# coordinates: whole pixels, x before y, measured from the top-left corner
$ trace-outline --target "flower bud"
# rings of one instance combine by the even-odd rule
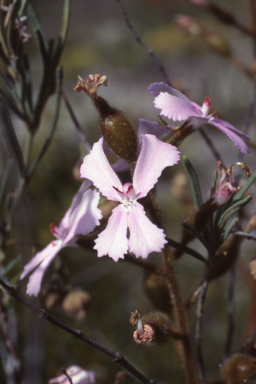
[[[171,321],[168,315],[162,312],[158,311],[152,311],[138,320],[137,325],[138,329],[134,332],[133,336],[136,343],[141,344],[153,342],[159,344],[166,342],[172,336],[172,332]]]
[[[203,38],[206,43],[211,49],[215,51],[219,54],[226,57],[231,57],[232,55],[231,49],[228,42],[227,41],[224,37],[220,35],[215,33],[205,32],[206,33],[202,33]]]
[[[62,303],[62,307],[65,312],[72,317],[73,317],[78,320],[80,320],[85,317],[86,314],[90,305],[91,299],[90,295],[86,292],[81,290],[74,290],[66,295]]]
[[[210,266],[209,272],[207,277],[208,281],[215,279],[221,276],[229,270],[235,262],[238,256],[240,248],[240,245],[243,239],[243,236],[234,235],[223,244],[222,245],[217,252],[214,260]]]
[[[223,365],[221,373],[225,384],[254,384],[256,379],[256,359],[248,355],[242,354],[235,354],[226,361]]]
[[[171,306],[170,293],[166,279],[164,277],[157,275],[153,273],[149,273],[146,277],[145,282],[145,289],[148,296],[152,303],[154,304],[155,308],[167,313],[170,313],[172,307]]]
[[[107,80],[106,76],[101,76],[99,73],[94,75],[90,75],[86,82],[79,76],[77,85],[74,89],[79,93],[83,89],[93,102],[100,115],[100,124],[102,135],[112,151],[117,155],[131,163],[137,160],[138,145],[136,131],[131,123],[124,113],[110,106],[108,102],[102,97],[97,95],[97,89],[101,84],[107,85]]]

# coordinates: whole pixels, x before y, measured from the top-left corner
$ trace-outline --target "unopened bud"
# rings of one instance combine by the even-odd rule
[[[235,354],[224,363],[221,371],[223,380],[224,380],[225,384],[254,384],[256,379],[256,359],[251,356],[243,354]]]
[[[78,77],[78,82],[74,90],[78,92],[83,91],[90,97],[99,113],[101,120],[100,122],[101,130],[104,139],[115,154],[131,163],[137,160],[138,145],[136,131],[132,124],[124,113],[110,106],[108,102],[102,97],[97,95],[97,89],[101,84],[107,85],[107,77],[104,75],[97,74],[89,76],[86,82],[82,78]]]
[[[62,307],[65,312],[76,319],[80,320],[85,317],[90,305],[91,299],[90,295],[86,292],[81,290],[76,290],[67,294],[62,303]]]
[[[224,37],[220,35],[215,33],[205,32],[206,33],[202,33],[202,35],[205,41],[208,46],[219,54],[226,57],[231,57],[232,55],[231,49],[228,42],[227,41]]]
[[[164,277],[157,275],[153,273],[151,273],[146,276],[145,283],[145,289],[148,296],[154,305],[156,309],[158,309],[163,312],[170,313],[172,307],[171,304],[170,295],[170,291],[166,280]]]

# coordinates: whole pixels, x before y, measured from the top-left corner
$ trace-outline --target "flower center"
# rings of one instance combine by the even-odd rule
[[[120,202],[123,208],[128,211],[134,208],[135,202],[136,204],[137,198],[136,193],[132,184],[131,183],[127,183],[123,185],[122,191],[115,187],[113,187],[118,193],[120,197]]]

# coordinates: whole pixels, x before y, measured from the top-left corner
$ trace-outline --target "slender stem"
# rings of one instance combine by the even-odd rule
[[[205,299],[206,294],[208,287],[208,283],[209,282],[205,281],[202,286],[202,288],[199,296],[197,309],[196,313],[197,317],[196,326],[196,332],[195,336],[197,353],[197,360],[199,376],[199,379],[201,383],[205,383],[206,381],[205,373],[203,356],[202,351],[202,347],[201,343],[202,337],[202,328],[203,310],[203,306]]]
[[[73,382],[70,376],[69,376],[63,366],[61,369],[61,370],[63,374],[67,377],[69,383],[72,384],[73,384]]]
[[[120,261],[123,262],[130,262],[130,263],[138,266],[152,273],[154,273],[158,275],[165,275],[165,271],[161,268],[160,268],[156,265],[148,262],[144,260],[142,260],[135,258],[129,254],[126,254],[124,260],[121,259]]]
[[[252,24],[252,30],[255,31],[256,31],[256,1],[254,0],[250,0],[250,9]],[[256,36],[255,34],[253,38],[254,42],[254,53],[256,56]]]
[[[82,128],[78,120],[70,103],[67,97],[65,92],[62,89],[62,97],[64,101],[66,107],[69,113],[71,120],[72,120],[77,131],[81,140],[82,141],[87,152],[89,153],[91,149],[91,147],[87,140]]]
[[[156,384],[155,379],[150,379],[145,376],[139,371],[123,357],[121,353],[112,351],[107,348],[99,343],[83,334],[81,331],[70,327],[56,318],[48,314],[45,310],[38,307],[34,304],[26,299],[17,292],[14,288],[9,286],[0,278],[0,286],[4,289],[5,293],[11,296],[24,305],[36,313],[42,318],[50,322],[68,333],[94,347],[108,356],[116,363],[126,370],[138,380],[145,384]]]
[[[18,383],[18,382],[22,381],[21,372],[21,363],[13,344],[11,337],[11,331],[10,327],[8,323],[7,315],[4,307],[0,300],[0,320],[1,332],[2,334],[5,347],[10,357],[9,366],[9,376],[12,376],[13,381]]]
[[[177,342],[181,356],[182,362],[185,369],[186,384],[196,384],[196,380],[195,367],[189,332],[187,314],[174,268],[174,254],[172,253],[168,244],[166,244],[163,250],[163,262],[170,291],[170,296],[172,301],[175,323],[175,331],[183,336]],[[148,194],[147,207],[152,217],[154,223],[159,227],[164,229],[160,213],[158,209],[152,192]]]
[[[217,161],[220,160],[223,164],[222,158],[220,154],[215,147],[213,143],[206,133],[200,128],[199,127],[199,132],[206,143],[211,151],[213,155]]]
[[[141,46],[146,52],[152,60],[161,74],[165,82],[169,85],[171,85],[168,75],[165,69],[161,63],[160,63],[155,54],[151,49],[149,49],[134,29],[129,19],[126,11],[121,1],[122,0],[116,0],[117,3],[121,11],[124,20],[126,25],[133,35],[135,39]]]
[[[234,330],[234,293],[236,277],[235,272],[235,267],[233,266],[230,270],[229,278],[228,295],[228,329],[226,341],[225,350],[223,360],[224,361],[230,356],[233,336]]]

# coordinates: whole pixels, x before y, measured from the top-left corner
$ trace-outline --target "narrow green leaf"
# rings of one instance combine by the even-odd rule
[[[200,261],[207,264],[208,263],[206,259],[200,254],[196,251],[177,242],[172,239],[168,238],[167,237],[168,244],[172,247],[176,249],[180,250],[189,255]]]
[[[5,278],[8,274],[22,259],[21,255],[19,255],[13,259],[5,266],[3,271],[0,275],[1,280],[2,279]]]
[[[9,114],[7,108],[1,102],[0,107],[0,121],[4,135],[4,138],[7,145],[15,162],[15,163],[19,176],[24,179],[26,178],[26,170],[23,159],[22,153],[15,133]]]
[[[17,53],[15,51],[15,47],[13,39],[14,37],[14,31],[15,19],[17,18],[18,14],[21,4],[21,0],[14,0],[12,4],[12,8],[8,24],[7,23],[6,34],[6,39],[9,52],[12,52],[13,54]]]
[[[222,230],[231,216],[235,213],[242,207],[246,205],[252,198],[251,196],[247,196],[246,198],[237,202],[230,207],[222,214],[218,223],[218,227]]]
[[[1,205],[6,189],[8,181],[10,180],[11,173],[14,167],[14,160],[12,159],[8,159],[7,164],[5,169],[4,174],[1,181],[0,192],[0,205]]]
[[[23,16],[30,1],[31,0],[22,0],[22,2],[19,12],[19,17]]]
[[[52,123],[52,125],[47,138],[35,160],[34,161],[31,166],[28,173],[29,178],[32,176],[36,168],[44,155],[50,144],[57,126],[58,119],[60,107],[61,97],[62,76],[62,68],[58,68],[56,72],[56,96],[55,111]]]
[[[32,2],[30,1],[27,5],[27,13],[29,20],[31,26],[35,34],[38,32],[39,32],[42,38],[42,41],[45,48],[47,51],[48,45],[47,40],[42,27],[39,17],[34,7]]]
[[[183,156],[182,161],[183,161],[183,165],[187,173],[189,178],[193,196],[195,208],[197,210],[201,207],[202,203],[202,199],[200,187],[197,175],[191,163],[187,158],[186,156]]]
[[[232,219],[225,230],[223,237],[223,242],[227,239],[233,229],[236,225],[238,223],[239,219],[240,218],[236,217]]]
[[[199,239],[201,243],[205,246],[206,249],[208,249],[208,245],[203,237],[193,226],[188,223],[184,222],[183,224],[182,222],[182,226],[189,231],[191,231],[195,236],[195,237]]]
[[[233,201],[234,203],[241,199],[243,196],[255,181],[256,179],[256,172],[253,174],[252,174],[240,191],[235,194],[233,198]]]
[[[242,236],[249,240],[253,240],[256,241],[256,236],[255,236],[243,231],[238,231],[234,232],[234,235]]]

